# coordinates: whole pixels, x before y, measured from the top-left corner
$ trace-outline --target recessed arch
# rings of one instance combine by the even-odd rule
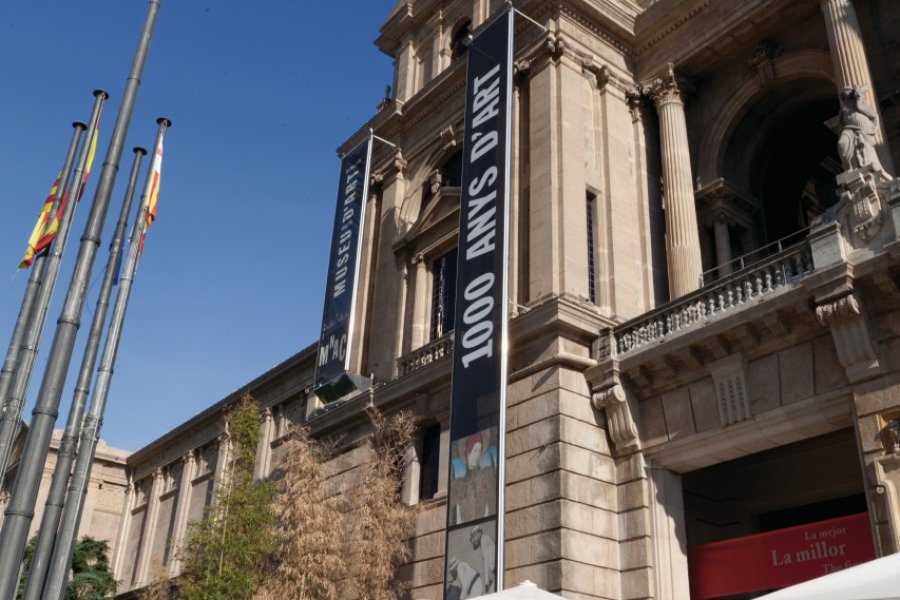
[[[717,116],[702,138],[699,148],[697,166],[697,178],[701,187],[710,183],[723,176],[722,172],[726,154],[725,150],[734,130],[739,124],[747,111],[773,88],[795,80],[809,78],[831,81],[836,99],[837,95],[831,58],[828,52],[817,50],[804,50],[788,53],[774,60],[776,77],[766,87],[761,86],[755,73],[750,71],[734,86],[721,91],[721,102],[713,101]]]

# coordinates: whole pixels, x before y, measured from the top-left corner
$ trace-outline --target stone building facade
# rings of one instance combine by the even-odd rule
[[[109,447],[101,439],[98,445],[84,504],[83,513],[77,534],[78,539],[88,536],[109,542],[110,551],[114,553],[122,514],[122,507],[127,487],[126,462],[129,451]],[[50,443],[50,450],[42,473],[35,508],[35,515],[29,531],[29,537],[36,535],[40,526],[57,460],[63,430],[54,430]],[[26,427],[24,423],[13,447],[10,465],[5,476],[0,497],[0,524],[8,501],[8,495],[16,476],[20,453],[24,444]]]
[[[900,242],[900,185],[891,176],[900,157],[900,5],[890,0],[529,0],[514,5],[546,28],[517,19],[511,196],[509,372],[506,445],[506,585],[528,580],[571,599],[690,599],[688,552],[693,547],[831,517],[867,513],[875,556],[900,551]],[[126,590],[143,586],[153,572],[178,573],[173,550],[212,496],[227,447],[222,428],[222,407],[251,391],[261,406],[258,474],[265,477],[278,462],[282,438],[294,424],[305,423],[315,435],[357,439],[367,434],[366,406],[413,410],[422,418],[419,438],[407,460],[403,501],[421,504],[411,562],[402,571],[416,599],[442,598],[449,444],[449,408],[466,39],[506,4],[498,0],[411,0],[398,2],[387,16],[375,44],[395,59],[394,93],[342,148],[351,149],[372,130],[400,148],[377,147],[363,236],[356,346],[350,350],[352,371],[372,376],[372,388],[324,407],[312,393],[315,347],[309,347],[129,458],[130,490],[117,544],[116,571]]]

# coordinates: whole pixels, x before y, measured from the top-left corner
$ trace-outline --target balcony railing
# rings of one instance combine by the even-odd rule
[[[781,288],[793,285],[814,270],[809,240],[804,240],[798,244],[775,253],[690,294],[677,299],[614,329],[614,354],[621,356],[661,340],[666,336],[688,329],[716,315],[736,310],[753,300],[772,293]]]
[[[452,354],[453,346],[453,330],[443,336],[397,359],[398,377],[402,377],[442,358]]]

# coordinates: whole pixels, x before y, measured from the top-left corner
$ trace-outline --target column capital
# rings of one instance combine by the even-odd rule
[[[676,73],[674,63],[668,63],[664,72],[658,76],[641,86],[642,91],[644,95],[651,97],[658,107],[671,103],[683,103],[685,94],[693,90],[693,87],[689,81]]]
[[[163,477],[163,469],[160,467],[156,467],[152,472],[152,478],[154,482],[154,483]]]
[[[190,465],[194,463],[195,457],[194,450],[191,450],[181,457],[182,465]]]
[[[259,412],[259,418],[260,424],[264,424],[267,422],[272,420],[272,407],[263,407]]]

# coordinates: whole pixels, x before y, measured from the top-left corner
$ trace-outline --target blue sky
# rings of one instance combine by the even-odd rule
[[[317,339],[339,166],[335,148],[372,116],[392,76],[391,60],[372,44],[393,0],[353,0],[330,2],[205,0],[163,0],[99,254],[57,426],[64,422],[105,261],[109,235],[121,201],[135,145],[152,146],[157,116],[167,116],[174,122],[166,141],[157,220],[149,233],[129,307],[102,435],[110,445],[134,450],[162,434]],[[111,97],[106,106],[94,173],[76,217],[44,335],[24,417],[28,420],[65,291],[147,5],[145,0],[10,0],[0,4],[0,113],[5,117],[0,142],[0,348],[5,353],[28,274],[15,269],[42,202],[63,159],[74,120],[88,120],[94,88],[107,89]]]

